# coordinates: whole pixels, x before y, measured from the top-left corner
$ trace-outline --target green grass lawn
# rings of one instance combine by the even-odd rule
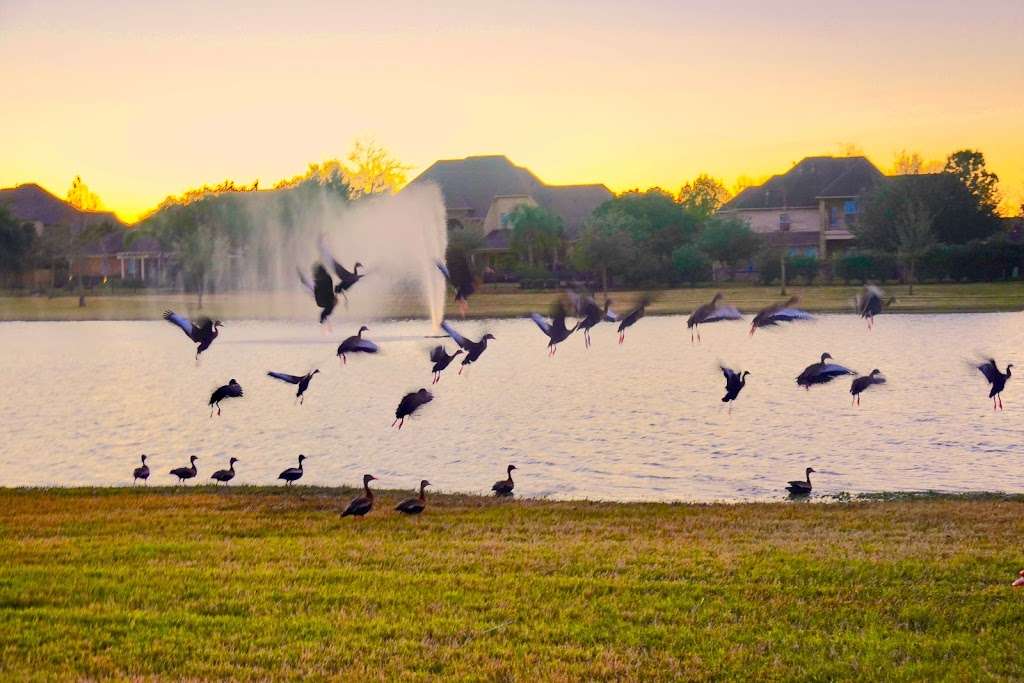
[[[258,679],[505,680],[859,679],[863,680],[1018,679],[1024,675],[1020,644],[1024,615],[1024,594],[1008,586],[1023,563],[1024,509],[1021,499],[989,496],[819,504],[668,505],[493,500],[464,496],[435,496],[421,519],[401,518],[390,509],[403,493],[380,493],[377,510],[364,520],[340,519],[338,512],[352,491],[309,488],[0,490],[0,675],[7,679],[184,678]]]
[[[87,297],[87,305],[79,308],[77,296],[47,298],[43,296],[0,296],[0,321],[23,320],[140,320],[157,318],[167,309],[196,312],[196,296],[183,294],[124,294]],[[908,295],[906,286],[888,286],[887,292],[898,298],[892,312],[1024,311],[1024,281],[1013,282],[917,285],[913,296]],[[284,294],[257,293],[212,295],[205,298],[205,312],[228,320],[269,318],[274,319],[301,318],[305,310],[312,319],[316,310],[306,296],[296,292]],[[533,311],[546,311],[559,291],[485,290],[472,297],[469,317],[488,318],[524,316]],[[800,294],[803,307],[816,312],[851,312],[851,300],[860,289],[856,286],[789,287],[790,294]],[[648,309],[651,314],[688,313],[709,300],[717,289],[707,287],[655,291],[656,302]],[[731,302],[745,312],[752,312],[781,298],[778,287],[733,285],[720,287]],[[382,301],[382,314],[392,317],[423,317],[426,313],[418,302]],[[612,292],[611,296],[620,310],[629,308],[641,295],[637,292]],[[450,302],[449,315],[458,315]]]

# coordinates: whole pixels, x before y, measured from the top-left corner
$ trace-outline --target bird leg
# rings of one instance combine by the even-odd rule
[[[624,332],[622,333],[620,333],[619,336],[618,342],[620,345],[623,344],[624,340],[624,336],[625,336]]]
[[[395,427],[399,420],[397,417],[393,422],[391,426],[393,428]]]
[[[463,319],[466,317],[468,309],[468,302],[463,299],[458,300],[458,305],[461,316]]]
[[[401,429],[404,425],[404,420],[405,418],[404,417],[399,420],[398,429],[401,430]]]
[[[999,409],[1002,410],[1003,410],[1003,405],[1001,399],[1001,395],[997,395],[998,400],[999,404]]]
[[[221,408],[218,403],[217,408],[217,415],[220,416],[221,416]]]
[[[458,375],[460,375],[461,376],[465,367],[465,365],[461,365],[463,366],[460,366],[460,371],[459,369]]]

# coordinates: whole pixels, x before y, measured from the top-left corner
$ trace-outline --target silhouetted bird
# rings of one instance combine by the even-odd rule
[[[213,321],[206,317],[197,318],[194,322],[169,310],[164,313],[164,319],[177,326],[194,342],[198,345],[196,351],[196,359],[198,360],[200,354],[209,348],[218,335],[222,322],[218,320]]]
[[[303,461],[308,458],[301,454],[298,457],[298,466],[294,467],[288,468],[281,472],[278,478],[285,481],[287,486],[291,485],[303,476]]]
[[[829,353],[822,353],[820,362],[809,365],[796,379],[797,384],[808,389],[811,385],[828,383],[837,377],[844,375],[852,375],[857,373],[845,367],[838,364],[825,362],[827,359],[831,361],[832,357]]]
[[[374,494],[369,488],[369,482],[377,479],[372,475],[366,473],[363,477],[364,491],[364,495],[353,499],[342,513],[341,517],[351,516],[362,517],[371,511],[374,503]]]
[[[196,477],[197,473],[196,461],[199,459],[194,455],[190,457],[190,467],[181,467],[170,470],[169,474],[178,477],[179,483],[183,483],[186,480]]]
[[[574,306],[577,315],[580,319],[575,328],[582,330],[585,341],[585,347],[589,348],[591,344],[590,330],[601,322],[616,322],[619,318],[609,309],[612,303],[610,299],[605,299],[603,306],[599,306],[591,296],[569,290],[568,294]]]
[[[134,469],[133,472],[133,485],[140,479],[146,482],[150,475],[150,468],[146,463],[147,457],[144,453],[141,457],[141,466]]]
[[[868,375],[857,377],[852,381],[850,391],[852,397],[852,402],[859,406],[861,401],[860,394],[875,384],[881,384],[886,382],[879,369],[875,369]]]
[[[548,356],[554,356],[557,350],[557,345],[569,337],[577,329],[578,324],[571,329],[567,328],[565,321],[567,313],[563,304],[559,301],[553,305],[550,323],[537,313],[531,313],[530,317],[540,329],[548,338]]]
[[[739,394],[745,386],[747,376],[752,373],[745,371],[739,373],[725,366],[719,366],[722,372],[726,382],[725,389],[726,393],[721,400],[723,402],[731,402],[736,400]]]
[[[211,408],[211,418],[213,415],[213,409],[215,406],[218,417],[221,413],[220,402],[229,398],[243,397],[243,391],[241,386],[236,380],[232,378],[227,385],[223,385],[217,388],[211,395],[209,401]]]
[[[307,390],[313,376],[319,373],[319,369],[314,369],[313,371],[302,376],[296,376],[280,372],[268,371],[267,375],[271,377],[287,383],[298,385],[297,390],[296,397],[301,406],[304,401],[304,393]]]
[[[211,476],[211,478],[223,484],[225,484],[234,478],[235,474],[234,464],[239,461],[237,458],[232,457],[229,461],[229,468],[215,471]]]
[[[803,496],[808,495],[812,492],[812,487],[809,474],[815,472],[814,468],[809,467],[805,469],[806,481],[800,480],[789,481],[786,489],[792,496]]]
[[[402,501],[395,507],[395,510],[408,515],[417,515],[424,511],[426,506],[425,493],[425,487],[430,486],[430,482],[426,480],[422,480],[420,484],[419,497],[409,498]]]
[[[347,364],[347,359],[346,354],[353,353],[377,353],[379,349],[378,345],[367,339],[363,339],[361,335],[365,331],[369,331],[368,327],[362,325],[356,335],[347,338],[338,346],[337,355],[342,359],[343,364]]]
[[[454,291],[454,297],[463,319],[468,309],[468,298],[476,291],[476,282],[471,268],[467,258],[463,257],[452,261],[451,268],[443,262],[438,261],[436,265]]]
[[[782,322],[806,320],[813,320],[813,316],[806,311],[794,307],[800,299],[795,296],[786,301],[770,305],[760,310],[753,318],[749,335],[753,335],[757,328],[775,326]]]
[[[991,386],[989,397],[993,399],[993,409],[1003,410],[1001,398],[1001,394],[1005,387],[1007,381],[1011,376],[1011,370],[1014,364],[1007,364],[1005,373],[1000,372],[997,367],[994,358],[977,366],[977,368],[985,377],[988,382]]]
[[[441,323],[442,328],[466,353],[466,357],[462,360],[459,374],[461,375],[464,368],[473,363],[479,358],[486,349],[488,340],[492,340],[496,338],[488,333],[483,335],[480,341],[475,342],[464,337],[455,330],[446,320]]]
[[[355,263],[351,272],[346,269],[336,260],[327,247],[325,239],[321,234],[319,245],[323,262],[328,265],[331,266],[339,280],[338,284],[334,288],[335,293],[341,294],[345,298],[346,306],[348,302],[347,295],[347,291],[357,283],[364,275],[357,272],[364,266],[358,262]]]
[[[436,384],[439,380],[441,374],[448,366],[455,357],[463,353],[462,349],[458,349],[449,356],[442,345],[438,345],[430,352],[430,359],[433,363],[432,369],[433,377],[432,384]]]
[[[634,309],[620,319],[620,323],[618,327],[619,338],[617,342],[621,345],[624,342],[626,329],[632,326],[645,315],[646,308],[652,300],[645,296]]]
[[[406,394],[401,400],[395,412],[396,418],[391,427],[397,426],[400,430],[404,424],[404,419],[414,413],[417,409],[433,400],[433,394],[424,388],[422,388],[417,391]]]
[[[707,324],[724,320],[738,320],[743,318],[736,308],[731,306],[723,306],[719,304],[725,296],[720,292],[715,294],[711,301],[698,307],[689,317],[687,321],[687,326],[691,331],[691,342],[693,342],[695,330],[698,342],[700,339],[699,325]]]
[[[302,284],[313,296],[317,306],[322,309],[319,318],[320,324],[325,324],[337,304],[337,296],[334,290],[334,282],[327,270],[322,264],[318,263],[312,267],[313,283],[310,283],[301,270],[297,271]]]
[[[882,312],[884,307],[892,305],[897,300],[894,298],[890,298],[886,301],[884,292],[878,287],[871,285],[865,285],[861,293],[858,294],[855,300],[855,304],[859,315],[867,320],[869,330],[873,328],[874,317]]]
[[[509,464],[507,468],[507,479],[496,481],[492,486],[492,490],[496,496],[509,496],[513,493],[514,487],[514,483],[512,477],[512,471],[518,468],[515,465]]]

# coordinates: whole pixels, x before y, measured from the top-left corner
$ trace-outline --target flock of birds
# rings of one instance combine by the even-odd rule
[[[591,329],[602,323],[617,324],[618,344],[624,344],[627,330],[641,321],[654,298],[645,294],[629,312],[621,315],[614,312],[610,298],[599,304],[590,294],[572,290],[554,303],[548,317],[533,312],[530,317],[547,339],[548,355],[554,357],[560,344],[581,331],[586,349],[591,347]],[[320,309],[319,322],[326,327],[341,295],[347,307],[349,291],[366,275],[357,261],[350,272],[334,258],[321,237],[319,244],[322,260],[312,265],[312,283],[300,269],[299,278]],[[836,362],[829,353],[822,353],[818,361],[807,366],[795,379],[797,385],[806,389],[831,382],[842,376],[853,376],[849,391],[854,405],[859,406],[863,392],[887,381],[878,368],[864,376]],[[482,357],[494,336],[486,333],[476,341],[463,336],[446,320],[440,326],[458,348],[450,352],[440,343],[429,352],[433,385],[438,383],[444,371],[461,355],[459,374]],[[192,320],[168,310],[163,318],[181,329],[195,345],[196,361],[218,337],[223,322],[206,318]],[[699,342],[701,325],[743,319],[739,309],[725,304],[723,294],[717,293],[708,303],[700,306],[686,319],[692,342]],[[752,318],[749,333],[786,323],[814,320],[811,314],[797,307],[799,298],[793,297],[761,309]],[[440,261],[436,266],[448,282],[464,316],[477,285],[467,264],[460,264],[454,271]],[[895,301],[870,284],[853,301],[857,312],[872,330],[875,317]],[[1002,408],[1001,394],[1011,374],[1012,363],[1001,372],[993,358],[972,366],[987,379],[994,410]],[[401,429],[406,419],[434,399],[433,393],[424,387],[400,397],[392,426]],[[371,330],[365,325],[337,346],[337,356],[344,365],[351,354],[376,354],[380,346],[363,335]],[[751,372],[719,365],[725,381],[725,395],[720,399],[731,407],[743,391]],[[368,484],[377,478],[367,473],[363,478],[363,495],[352,500],[341,515],[361,517],[373,510],[374,495]],[[295,401],[301,405],[309,385],[319,369],[300,375],[268,370],[268,377],[296,386]],[[212,416],[221,414],[221,401],[245,396],[242,387],[234,378],[212,392],[208,401]],[[418,514],[426,508],[425,488],[431,483],[422,479],[417,497],[404,500],[394,509],[405,514]],[[804,480],[789,481],[785,488],[792,496],[807,496],[812,490],[810,475],[815,469],[807,467]],[[299,455],[297,466],[284,469],[278,478],[290,486],[302,477],[305,455]],[[498,496],[513,495],[512,465],[508,465],[506,478],[494,483],[491,490]],[[182,483],[197,476],[196,456],[190,457],[190,465],[169,470]],[[225,485],[235,477],[236,458],[230,459],[228,468],[215,471],[210,478]],[[151,475],[146,455],[142,456],[142,465],[134,470],[134,481],[147,481]],[[571,327],[566,321],[572,316],[576,321]]]

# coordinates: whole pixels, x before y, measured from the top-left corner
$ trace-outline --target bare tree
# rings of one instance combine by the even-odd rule
[[[913,288],[916,275],[916,266],[918,261],[923,255],[935,242],[935,238],[932,227],[934,217],[922,201],[918,200],[912,200],[906,204],[905,208],[896,225],[898,247],[897,252],[900,259],[907,268],[907,277],[909,288],[909,294],[913,296]]]

